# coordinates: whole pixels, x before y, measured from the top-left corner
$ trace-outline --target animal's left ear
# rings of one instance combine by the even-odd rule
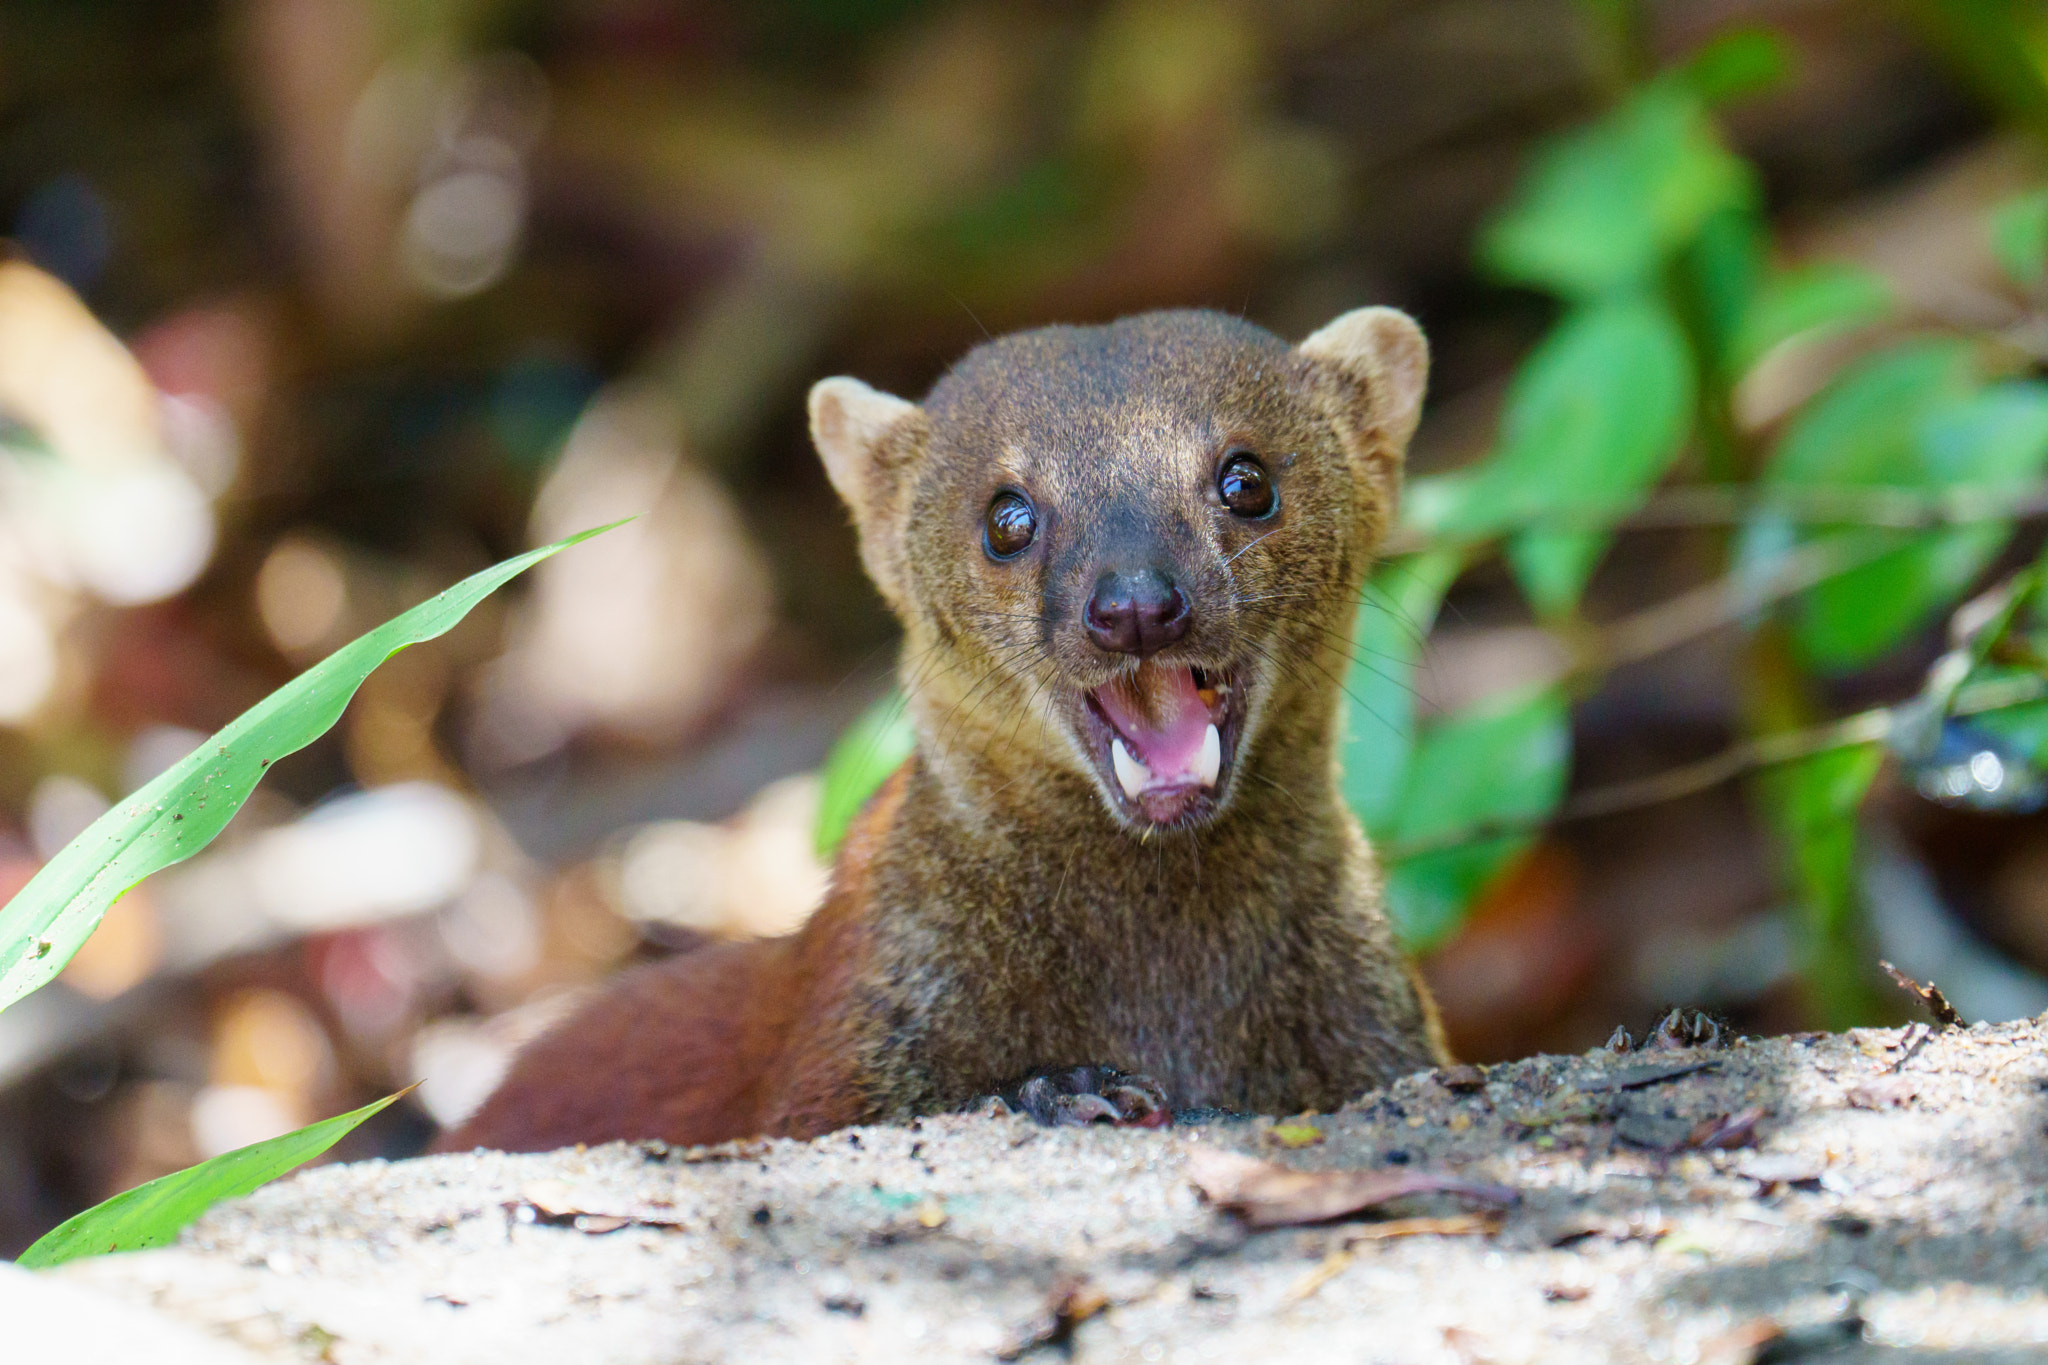
[[[1337,416],[1348,444],[1362,454],[1380,446],[1382,456],[1400,457],[1418,424],[1429,364],[1428,346],[1418,325],[1409,315],[1389,307],[1366,307],[1343,314],[1300,343],[1296,351],[1336,383]]]

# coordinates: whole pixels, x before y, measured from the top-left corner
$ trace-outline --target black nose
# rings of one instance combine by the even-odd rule
[[[1104,650],[1146,657],[1185,637],[1191,622],[1191,611],[1187,600],[1172,581],[1156,570],[1107,571],[1098,579],[1083,615],[1089,637]]]

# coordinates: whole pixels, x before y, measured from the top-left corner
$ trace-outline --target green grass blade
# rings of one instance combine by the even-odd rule
[[[916,733],[903,694],[892,690],[856,719],[835,744],[825,765],[820,805],[814,833],[815,847],[820,858],[830,861],[865,802],[903,764],[915,747]]]
[[[191,856],[209,844],[242,805],[272,762],[309,744],[332,727],[369,673],[398,649],[443,635],[490,593],[526,568],[609,527],[590,530],[483,570],[346,645],[243,714],[182,761],[104,815],[64,848],[0,912],[0,1010],[51,980],[93,932],[110,904],[148,875]]]
[[[18,1264],[26,1268],[45,1268],[83,1257],[169,1245],[186,1226],[217,1202],[245,1195],[326,1151],[334,1143],[406,1092],[399,1092],[353,1111],[315,1123],[283,1135],[230,1152],[130,1189],[72,1217],[35,1242],[20,1256]]]

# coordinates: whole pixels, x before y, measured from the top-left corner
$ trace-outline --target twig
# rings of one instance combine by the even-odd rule
[[[1580,666],[1582,671],[1604,671],[1644,659],[1739,620],[1825,580],[1853,570],[1897,548],[1882,537],[1836,537],[1807,544],[1783,556],[1763,575],[1739,570],[1598,629],[1597,644]]]
[[[1572,659],[1549,674],[1526,681],[1556,683],[1575,677],[1593,677],[1678,646],[1747,617],[1830,578],[1846,573],[1898,548],[1880,536],[1844,537],[1809,543],[1783,555],[1763,571],[1737,570],[1636,613],[1594,628],[1573,643]]]
[[[1906,1047],[1902,1055],[1889,1069],[1890,1073],[1897,1074],[1922,1050],[1935,1033],[1929,1025],[1915,1024],[1919,1034]]]
[[[1692,795],[1759,768],[1795,761],[1831,750],[1888,740],[1904,709],[1913,706],[1917,700],[1876,708],[1807,729],[1767,735],[1736,743],[1715,756],[1644,778],[1615,783],[1578,794],[1547,816],[1486,823],[1430,837],[1384,845],[1383,854],[1390,862],[1495,839],[1531,834],[1556,824],[1612,815]],[[1968,686],[1958,690],[1950,716],[1979,714],[2048,697],[2048,680],[2028,675]]]
[[[1364,1226],[1347,1232],[1338,1248],[1330,1252],[1286,1291],[1281,1302],[1288,1304],[1297,1303],[1310,1297],[1356,1261],[1356,1247],[1369,1242],[1419,1236],[1490,1236],[1501,1228],[1499,1216],[1469,1215],[1418,1217],[1389,1220]]]
[[[1931,981],[1923,985],[1888,961],[1880,960],[1879,966],[1896,984],[1912,995],[1945,1027],[1967,1027],[1967,1021],[1954,1008],[1938,987]]]
[[[1351,1246],[1347,1245],[1330,1252],[1318,1263],[1292,1285],[1282,1297],[1282,1304],[1292,1305],[1313,1296],[1326,1284],[1352,1265],[1356,1258]]]
[[[1525,679],[1530,683],[1560,683],[1575,677],[1595,677],[1686,643],[1739,620],[1831,578],[1853,570],[1897,548],[1880,537],[1839,537],[1807,544],[1784,555],[1763,572],[1737,570],[1633,614],[1596,627],[1572,642],[1572,657],[1548,673]]]
[[[1552,508],[1504,519],[1480,534],[1452,534],[1407,527],[1396,528],[1385,544],[1385,554],[1403,554],[1451,543],[1464,543],[1529,529],[1643,531],[1736,525],[1761,517],[1775,517],[1795,524],[1851,526],[1898,530],[1917,530],[2048,516],[2048,481],[2005,487],[1980,485],[1933,489],[1838,486],[1753,488],[1711,484],[1674,486],[1660,490],[1634,509],[1594,504]]]

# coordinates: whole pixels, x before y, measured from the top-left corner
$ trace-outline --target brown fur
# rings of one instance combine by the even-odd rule
[[[1150,314],[1101,328],[1048,328],[979,347],[918,407],[839,379],[813,391],[813,429],[830,473],[858,520],[865,564],[907,628],[902,675],[919,731],[918,753],[870,805],[839,859],[826,905],[792,938],[710,949],[638,971],[526,1052],[485,1108],[441,1145],[532,1149],[625,1137],[701,1143],[754,1133],[809,1136],[848,1123],[955,1108],[1045,1068],[1095,1063],[1153,1076],[1175,1104],[1268,1112],[1334,1107],[1373,1085],[1445,1058],[1433,1007],[1390,936],[1370,848],[1336,792],[1337,697],[1369,553],[1390,518],[1427,359],[1411,323],[1385,310],[1360,310],[1292,349],[1251,325],[1205,312]],[[1138,556],[1170,563],[1194,606],[1194,627],[1162,660],[1244,670],[1249,704],[1213,816],[1191,827],[1143,828],[1118,811],[1074,727],[1079,695],[1131,666],[1091,646],[1075,620],[1098,567]],[[1260,451],[1281,491],[1271,523],[1236,521],[1214,501],[1214,467],[1225,449]],[[979,519],[997,488],[1027,488],[1041,513],[1041,544],[1011,563],[981,553]]]

